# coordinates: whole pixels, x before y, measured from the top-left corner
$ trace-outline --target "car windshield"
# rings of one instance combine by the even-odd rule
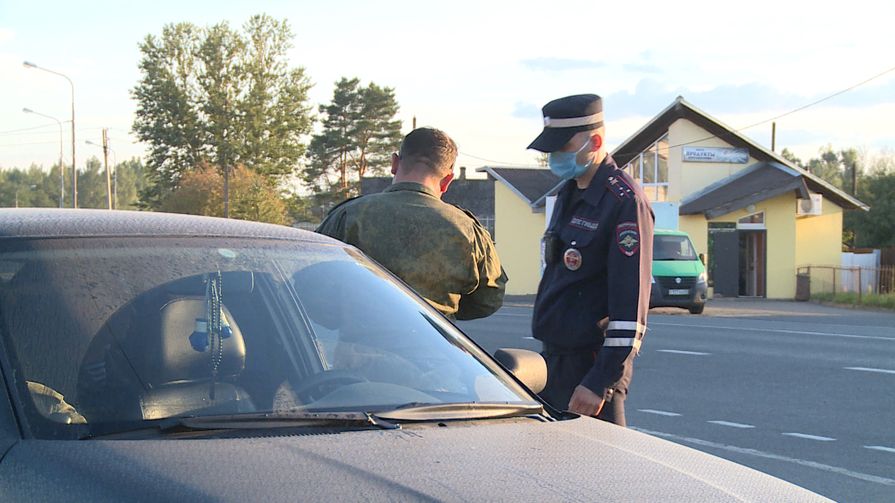
[[[685,236],[675,235],[662,235],[656,234],[654,237],[654,245],[653,260],[667,260],[690,261],[698,259],[689,239]]]
[[[421,299],[352,248],[282,240],[198,238],[122,238],[118,237],[6,241],[0,253],[0,322],[17,393],[31,427],[44,437],[72,437],[82,425],[127,423],[176,417],[309,411],[379,411],[415,404],[532,402],[532,397],[485,358],[485,354]]]

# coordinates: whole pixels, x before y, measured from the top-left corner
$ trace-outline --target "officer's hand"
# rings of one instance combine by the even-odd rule
[[[603,398],[584,386],[578,385],[575,389],[569,403],[568,410],[583,415],[596,417],[600,412],[604,404]]]

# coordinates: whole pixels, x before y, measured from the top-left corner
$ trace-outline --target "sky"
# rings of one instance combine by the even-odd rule
[[[416,116],[417,125],[442,128],[457,141],[461,153],[457,163],[472,170],[483,165],[534,165],[537,154],[525,148],[541,129],[540,107],[552,99],[571,94],[594,93],[603,96],[608,147],[616,147],[679,96],[735,129],[775,117],[843,90],[892,69],[878,78],[819,104],[777,120],[777,149],[788,148],[804,160],[815,156],[823,146],[863,149],[870,153],[895,149],[895,2],[855,0],[843,3],[756,1],[734,3],[711,1],[652,2],[540,1],[304,1],[158,0],[146,2],[0,0],[0,168],[49,166],[58,160],[60,133],[56,121],[21,111],[26,107],[64,122],[71,118],[71,88],[64,78],[21,65],[26,60],[68,76],[74,84],[77,159],[80,167],[88,156],[101,156],[101,149],[85,142],[101,143],[101,128],[108,128],[115,160],[144,154],[144,148],[130,133],[137,107],[129,94],[140,78],[138,44],[148,35],[158,35],[166,24],[187,21],[203,27],[225,21],[238,28],[253,14],[264,13],[288,21],[295,35],[290,65],[304,68],[314,85],[309,95],[314,106],[331,100],[334,82],[344,76],[395,88],[405,134]],[[770,123],[742,131],[756,142],[770,147]],[[63,157],[71,162],[70,124],[64,123]]]

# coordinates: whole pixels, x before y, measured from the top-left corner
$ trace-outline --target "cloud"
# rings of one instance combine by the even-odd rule
[[[790,145],[813,144],[821,143],[829,141],[830,135],[823,132],[803,130],[789,130],[778,128],[777,133],[777,145]]]
[[[512,117],[524,119],[535,119],[540,120],[542,116],[541,113],[541,108],[531,103],[517,102],[514,107],[512,114]]]
[[[683,87],[669,88],[653,78],[646,78],[639,81],[633,92],[623,91],[604,96],[608,115],[612,115],[615,119],[633,116],[652,116],[666,107],[678,96],[682,96],[698,107],[713,115],[722,114],[751,113],[763,110],[785,111],[794,109],[814,102],[831,94],[805,95],[783,91],[766,84],[752,83],[719,86],[705,91],[694,91]],[[833,106],[860,107],[895,102],[895,78],[878,85],[866,85],[830,99],[823,103]]]
[[[0,44],[14,39],[15,34],[12,30],[0,27]]]
[[[530,69],[540,71],[558,71],[581,70],[587,70],[604,68],[607,64],[597,61],[576,59],[556,58],[545,57],[543,58],[537,58],[522,60],[521,63]]]
[[[629,72],[636,73],[645,73],[656,74],[661,73],[662,70],[659,66],[648,63],[630,63],[622,65],[622,69]]]

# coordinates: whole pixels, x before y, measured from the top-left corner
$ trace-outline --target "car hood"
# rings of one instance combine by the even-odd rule
[[[665,260],[654,260],[652,265],[653,267],[652,272],[654,276],[683,276],[685,277],[696,276],[705,270],[702,263],[697,260],[687,261]]]
[[[256,436],[251,438],[168,440],[21,441],[9,451],[0,465],[0,500],[286,501],[307,500],[408,500],[472,501],[545,500],[588,501],[828,501],[816,494],[752,469],[641,433],[587,418],[546,424],[528,419],[416,427],[388,431],[380,430],[326,434]]]

